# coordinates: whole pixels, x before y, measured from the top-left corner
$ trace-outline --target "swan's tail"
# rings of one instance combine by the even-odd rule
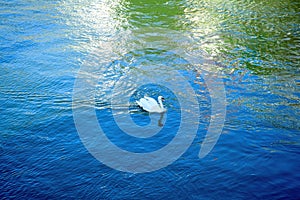
[[[142,105],[140,101],[136,101],[136,102],[140,108],[141,106],[142,108]]]

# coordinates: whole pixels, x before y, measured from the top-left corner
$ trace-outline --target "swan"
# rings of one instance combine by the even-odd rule
[[[150,97],[144,96],[144,98],[142,98],[139,100],[135,102],[144,110],[151,113],[162,113],[166,112],[166,107],[165,109],[162,103],[162,101],[165,99],[161,96],[159,96],[158,99],[158,104],[156,100]]]

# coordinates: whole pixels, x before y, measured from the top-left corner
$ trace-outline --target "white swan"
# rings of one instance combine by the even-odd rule
[[[166,112],[166,107],[165,109],[162,103],[162,101],[165,99],[161,96],[158,97],[158,102],[154,99],[153,98],[144,96],[144,98],[142,98],[139,100],[135,102],[144,110],[151,113],[162,113]]]

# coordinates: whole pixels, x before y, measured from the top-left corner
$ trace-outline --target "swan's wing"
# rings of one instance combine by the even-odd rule
[[[150,97],[146,97],[145,95],[144,99],[146,99],[150,104],[149,111],[147,112],[153,112],[162,113],[166,111],[166,110],[165,108],[161,108],[157,101],[154,99]]]
[[[153,107],[153,105],[151,105],[151,104],[147,99],[143,98],[142,98],[138,101],[136,101],[137,104],[145,110],[149,112],[151,112],[151,111]]]
[[[150,104],[149,106],[147,100],[146,102],[143,98],[135,102],[139,105],[137,106],[140,106],[142,108],[146,107],[150,107]]]
[[[145,98],[150,104],[154,106],[154,105],[158,105],[157,101],[154,99],[150,97],[144,96],[144,100]]]

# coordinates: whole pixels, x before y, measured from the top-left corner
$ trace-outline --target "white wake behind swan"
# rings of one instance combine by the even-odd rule
[[[162,101],[165,99],[161,96],[158,97],[158,102],[154,99],[153,98],[144,96],[144,98],[142,98],[139,100],[135,102],[144,110],[151,113],[162,113],[166,112],[167,109],[163,107]]]

